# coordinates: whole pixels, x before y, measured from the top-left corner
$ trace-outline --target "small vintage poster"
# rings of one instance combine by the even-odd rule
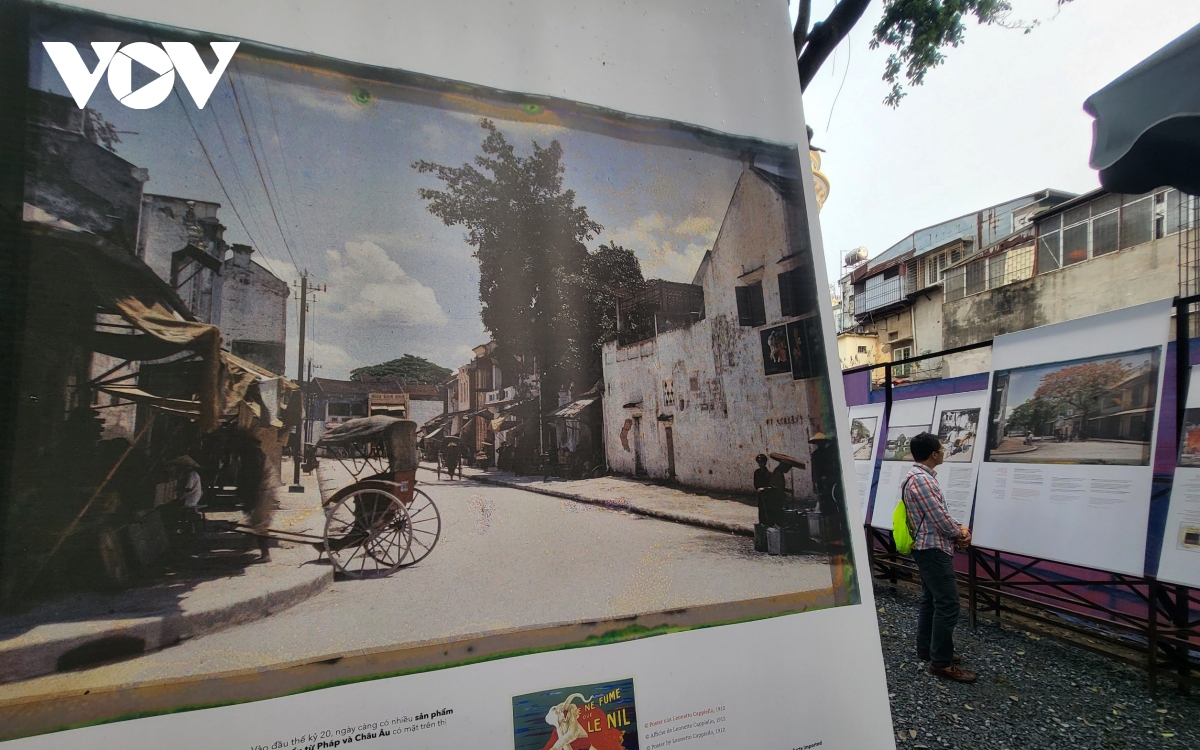
[[[765,375],[770,376],[790,372],[792,368],[787,335],[785,326],[778,326],[766,329],[761,332],[764,365]]]
[[[567,687],[513,697],[514,750],[635,750],[639,749],[633,679],[624,679],[606,683]]]
[[[825,372],[823,364],[823,349],[821,344],[820,319],[814,316],[786,324],[789,345],[792,375],[797,380],[824,376]]]

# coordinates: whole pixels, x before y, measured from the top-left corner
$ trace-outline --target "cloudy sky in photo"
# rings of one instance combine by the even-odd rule
[[[804,95],[805,117],[815,132],[814,143],[824,149],[822,170],[831,180],[831,191],[820,217],[829,274],[837,279],[845,253],[864,245],[873,258],[916,230],[1048,187],[1080,193],[1099,187],[1097,175],[1088,166],[1093,120],[1081,109],[1085,98],[1200,22],[1200,3],[1195,0],[1078,0],[1058,8],[1055,0],[1013,0],[1010,21],[1040,21],[1031,33],[967,22],[963,45],[946,51],[946,63],[930,71],[923,86],[911,88],[897,110],[881,103],[890,87],[881,80],[889,48],[868,49],[873,29],[882,14],[882,1],[875,0],[818,74]],[[834,5],[834,0],[812,0],[812,21],[823,20]],[[790,0],[794,20],[797,2]]]
[[[429,212],[416,191],[443,185],[411,167],[419,159],[457,166],[479,155],[483,136],[479,115],[416,104],[401,89],[385,84],[356,82],[339,75],[265,64],[239,54],[202,112],[183,94],[186,110],[174,96],[155,109],[134,112],[117,103],[101,84],[88,104],[123,131],[117,153],[151,174],[145,192],[219,202],[227,241],[254,245],[256,259],[290,284],[307,268],[313,283],[328,291],[316,292],[307,348],[323,377],[346,378],[351,369],[412,353],[453,369],[472,358],[472,348],[489,340],[480,322],[479,269],[462,227],[447,227]],[[711,247],[742,166],[734,151],[728,158],[705,151],[646,144],[559,126],[497,119],[499,128],[523,156],[535,141],[544,146],[556,139],[563,145],[564,184],[604,229],[589,245],[613,241],[637,252],[645,276],[690,282],[704,254]],[[67,93],[53,68],[42,61],[42,75],[34,65],[35,86],[59,93]],[[287,375],[295,375],[297,318],[294,300],[289,312]],[[353,96],[359,86],[371,90],[366,104]]]

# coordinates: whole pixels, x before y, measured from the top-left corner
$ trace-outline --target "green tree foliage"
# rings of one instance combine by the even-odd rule
[[[586,207],[577,205],[575,192],[564,187],[563,149],[557,140],[544,147],[535,141],[528,155],[521,156],[490,119],[480,120],[485,136],[474,163],[454,167],[421,160],[412,165],[419,173],[432,175],[442,182],[443,189],[419,189],[419,196],[427,202],[427,209],[449,226],[461,225],[480,265],[481,320],[497,343],[497,354],[503,358],[536,356],[544,394],[553,393],[562,385],[599,376],[599,345],[614,330],[615,322],[607,311],[613,296],[642,284],[641,269],[633,252],[610,243],[590,252],[585,245],[603,230],[588,214]]]
[[[453,372],[449,369],[435,364],[424,358],[405,353],[402,357],[379,364],[358,368],[351,371],[350,377],[351,381],[360,381],[365,378],[390,377],[412,384],[439,384],[445,381]]]
[[[964,19],[971,15],[981,25],[996,25],[1030,32],[1039,23],[1011,19],[1012,5],[1006,0],[884,0],[882,17],[873,30],[870,49],[886,46],[894,49],[885,67],[883,78],[892,87],[883,102],[895,108],[905,95],[901,75],[909,86],[922,85],[928,71],[946,61],[943,49],[958,47],[964,39]],[[801,0],[798,19],[793,34],[802,88],[807,88],[824,62],[862,17],[872,0],[839,0],[825,20],[809,26],[810,0]],[[1058,0],[1059,7],[1072,0]]]
[[[1044,398],[1035,397],[1013,409],[1007,420],[1007,426],[1026,430],[1035,435],[1041,435],[1041,426],[1056,418],[1059,413],[1059,407]]]

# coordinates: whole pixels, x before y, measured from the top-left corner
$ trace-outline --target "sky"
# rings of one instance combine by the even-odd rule
[[[471,348],[488,340],[479,319],[478,270],[461,227],[447,227],[427,211],[415,191],[440,184],[410,166],[419,158],[455,166],[475,157],[482,137],[477,115],[426,106],[382,84],[372,84],[368,103],[354,101],[357,83],[342,76],[262,63],[240,54],[201,112],[184,94],[150,110],[127,110],[100,84],[89,103],[124,132],[117,153],[151,174],[145,191],[218,202],[228,241],[252,244],[260,262],[290,284],[306,269],[323,291],[315,294],[307,350],[322,377],[346,378],[351,369],[412,353],[453,369],[471,359]],[[1190,0],[1078,0],[1058,10],[1053,0],[1014,0],[1014,18],[1040,21],[1032,33],[968,24],[965,42],[894,110],[881,103],[889,87],[880,79],[887,51],[868,49],[869,34],[881,10],[878,0],[827,62],[805,95],[805,111],[833,187],[820,219],[830,279],[840,276],[842,256],[861,245],[874,257],[914,230],[1046,187],[1083,192],[1099,184],[1087,164],[1092,120],[1080,109],[1086,97],[1200,21],[1200,2]],[[565,182],[604,230],[590,244],[614,241],[638,253],[645,276],[690,281],[704,252],[710,248],[742,165],[731,155],[645,144],[557,126],[552,118],[543,122],[502,120],[500,128],[521,153],[557,138],[564,146]],[[36,45],[31,57],[33,86],[65,95],[65,87]],[[297,316],[295,303],[289,307],[287,374],[295,376]],[[834,0],[813,0],[813,20],[824,18]],[[89,37],[77,28],[73,42]]]
[[[1054,0],[1012,0],[1012,20],[1040,21],[1031,33],[967,22],[963,45],[946,51],[945,64],[928,72],[923,86],[911,88],[896,110],[881,103],[890,88],[882,79],[888,49],[869,50],[870,35],[881,14],[882,0],[875,0],[804,94],[805,117],[814,131],[814,144],[824,149],[822,170],[831,181],[831,191],[820,217],[830,279],[838,278],[845,253],[863,245],[872,258],[916,230],[1047,187],[1081,193],[1099,187],[1096,172],[1088,167],[1093,121],[1082,109],[1085,98],[1200,22],[1200,3],[1195,0],[1076,0],[1059,9]],[[831,0],[813,0],[812,21],[823,20],[835,3]]]
[[[412,168],[417,159],[455,166],[475,159],[484,136],[479,115],[435,106],[438,99],[379,82],[364,82],[313,69],[269,63],[239,53],[201,112],[185,92],[150,110],[130,110],[116,101],[106,85],[98,86],[88,104],[123,132],[116,153],[150,173],[145,192],[218,202],[227,242],[255,246],[255,259],[291,285],[306,269],[318,291],[310,308],[306,355],[315,361],[315,376],[343,379],[355,368],[413,354],[453,369],[473,358],[472,349],[490,338],[480,322],[479,269],[462,226],[447,227],[428,210],[417,189],[443,187],[441,182]],[[743,165],[737,155],[746,142],[732,142],[727,151],[652,145],[609,135],[560,125],[572,115],[547,110],[534,119],[495,121],[521,155],[557,139],[563,145],[564,184],[604,229],[588,245],[615,242],[637,252],[646,278],[691,281],[705,252],[711,248]],[[66,86],[35,44],[31,76],[35,87],[65,95]],[[296,292],[289,307],[287,373],[294,376],[298,325]],[[496,110],[485,104],[468,106],[496,117]],[[355,90],[366,88],[371,96],[356,101]]]

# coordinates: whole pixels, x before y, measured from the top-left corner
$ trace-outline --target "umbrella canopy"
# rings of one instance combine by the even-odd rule
[[[1110,192],[1141,194],[1158,187],[1171,186],[1189,194],[1200,194],[1200,74],[1200,29],[1198,25],[1145,60],[1087,99],[1083,108],[1094,117],[1094,137],[1090,165],[1099,171],[1101,185]]]

